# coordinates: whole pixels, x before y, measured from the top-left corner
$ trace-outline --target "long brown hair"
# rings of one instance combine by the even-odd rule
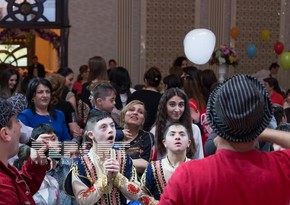
[[[193,156],[196,150],[196,146],[194,142],[193,136],[192,125],[192,121],[190,113],[189,103],[188,98],[184,91],[178,88],[171,88],[167,90],[166,90],[164,94],[162,96],[159,102],[159,105],[155,124],[156,128],[155,136],[157,148],[161,155],[167,154],[166,153],[166,149],[163,144],[162,142],[168,119],[167,108],[167,103],[172,97],[177,96],[178,96],[184,100],[184,105],[185,105],[183,114],[182,115],[179,120],[179,123],[185,126],[189,133],[189,138],[192,142],[190,146],[187,151],[187,157],[190,158]]]
[[[95,80],[108,80],[108,78],[106,62],[103,57],[99,56],[95,56],[91,58],[90,58],[88,63],[89,69],[89,75],[88,82],[90,82],[90,83]]]

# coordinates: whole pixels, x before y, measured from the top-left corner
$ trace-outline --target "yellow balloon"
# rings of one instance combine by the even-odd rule
[[[264,31],[263,29],[261,33],[262,35],[262,40],[264,41],[268,41],[270,37],[270,31],[268,29],[264,29]]]

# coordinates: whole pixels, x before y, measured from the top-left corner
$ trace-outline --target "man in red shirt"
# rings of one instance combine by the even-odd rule
[[[194,160],[183,164],[176,170],[169,181],[161,198],[160,205],[164,204],[168,205],[173,204],[210,205],[214,204],[231,205],[256,205],[258,204],[269,205],[277,204],[282,205],[289,205],[290,201],[290,149],[289,133],[280,132],[266,128],[272,117],[272,109],[271,102],[265,89],[261,83],[255,78],[245,75],[237,75],[227,80],[216,88],[210,96],[207,107],[207,118],[212,128],[219,136],[215,141],[217,148],[217,153],[201,160]],[[261,152],[255,149],[255,145],[259,139],[281,145],[288,150],[269,152],[271,153]]]
[[[50,166],[44,154],[47,149],[48,144],[43,144],[39,150],[37,151],[31,147],[31,156],[26,162],[23,166],[20,172],[14,167],[8,164],[8,159],[16,155],[18,151],[20,132],[21,125],[17,118],[17,108],[7,100],[0,98],[0,148],[1,152],[0,157],[0,197],[1,195],[0,205],[4,205],[11,204],[16,205],[25,204],[29,204],[33,205],[35,203],[32,197],[38,190],[44,178],[46,171],[49,170]],[[43,140],[45,143],[45,136]]]

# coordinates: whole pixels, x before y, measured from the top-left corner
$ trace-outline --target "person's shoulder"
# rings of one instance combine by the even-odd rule
[[[285,158],[289,160],[290,162],[290,149],[284,149],[286,150],[273,151],[265,154],[270,154],[270,155],[278,157],[280,159],[285,159]]]
[[[21,114],[24,115],[32,115],[33,114],[32,110],[28,108],[28,109],[23,110],[21,113],[18,114],[21,115]]]
[[[201,132],[200,129],[196,124],[192,123],[192,128],[193,132]]]
[[[56,115],[59,117],[60,116],[64,118],[65,116],[64,117],[64,112],[60,110],[56,109],[55,108]]]

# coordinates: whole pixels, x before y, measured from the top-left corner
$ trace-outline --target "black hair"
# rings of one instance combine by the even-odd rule
[[[31,137],[34,141],[35,140],[42,134],[56,133],[55,132],[54,128],[49,124],[43,123],[37,126],[32,130]]]
[[[18,86],[20,80],[20,76],[19,71],[13,68],[9,68],[2,71],[2,75],[0,80],[1,80],[0,84],[1,92],[1,97],[7,98],[11,96],[16,90]],[[10,89],[9,85],[9,81],[11,77],[11,76],[16,75],[17,77],[17,81],[15,87],[12,89]]]
[[[28,108],[30,108],[34,114],[35,113],[36,113],[35,109],[35,105],[33,99],[33,98],[36,94],[36,92],[37,88],[40,84],[45,86],[49,88],[51,95],[52,93],[52,86],[50,82],[46,79],[44,78],[36,77],[32,79],[31,79],[29,83],[26,91],[26,95],[28,103]],[[57,119],[57,116],[55,111],[50,102],[48,106],[48,111],[51,116],[55,119]]]
[[[262,80],[266,82],[270,85],[269,86],[273,88],[273,91],[274,89],[277,93],[282,94],[281,88],[280,88],[278,80],[272,77],[269,77]],[[283,96],[284,98],[284,95]]]
[[[182,85],[181,80],[179,76],[175,74],[170,74],[163,78],[163,84],[166,85],[166,89],[175,88],[182,88]]]
[[[122,102],[120,96],[120,94],[126,94],[128,98],[131,94],[130,89],[131,85],[131,81],[129,73],[127,69],[123,67],[117,67],[113,69],[112,69],[109,74],[109,80],[110,80],[112,85],[115,89],[117,93],[115,107],[120,110],[123,108]]]
[[[62,68],[58,69],[57,73],[63,76],[64,77],[68,76],[69,74],[74,73],[72,69],[67,67]]]
[[[180,56],[176,58],[173,63],[173,66],[181,67],[182,65],[182,63],[185,59],[187,62],[187,58],[183,56]]]
[[[279,69],[280,65],[276,62],[272,62],[274,63],[270,63],[272,64],[270,65],[269,70],[273,70],[271,69],[276,68],[278,67]]]

